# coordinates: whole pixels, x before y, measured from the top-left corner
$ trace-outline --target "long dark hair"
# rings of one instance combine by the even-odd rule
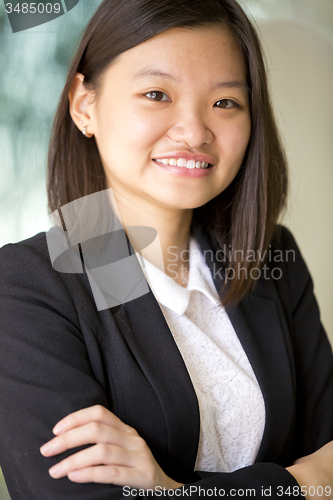
[[[208,232],[214,249],[227,248],[233,257],[225,262],[226,272],[242,269],[242,273],[236,273],[236,277],[223,286],[220,294],[223,305],[236,304],[248,293],[254,291],[257,280],[251,270],[260,270],[263,262],[261,257],[268,248],[277,227],[278,216],[286,205],[288,183],[287,164],[277,129],[269,97],[266,72],[259,38],[252,24],[235,0],[103,0],[88,25],[71,64],[59,103],[52,130],[48,158],[48,192],[49,208],[51,212],[72,201],[107,188],[106,178],[95,139],[84,137],[72,120],[69,111],[68,95],[76,72],[83,73],[85,86],[98,94],[103,74],[117,56],[166,30],[177,27],[196,28],[216,25],[227,27],[234,38],[245,60],[249,88],[252,130],[246,153],[240,169],[232,183],[219,195],[203,206],[194,209],[191,227],[191,235],[196,229]],[[249,250],[255,250],[255,259],[243,259]]]

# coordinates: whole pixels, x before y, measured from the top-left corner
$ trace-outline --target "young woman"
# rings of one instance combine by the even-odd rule
[[[154,496],[214,496],[290,498],[301,495],[300,485],[306,498],[331,497],[333,482],[333,353],[322,325],[310,275],[290,230],[276,223],[287,198],[287,168],[270,105],[260,44],[254,29],[235,0],[104,0],[88,25],[71,66],[55,118],[49,151],[48,170],[49,208],[63,225],[54,233],[42,234],[0,250],[0,460],[12,500],[61,499],[99,500],[150,494]],[[104,205],[94,205],[97,195],[106,196],[122,223],[112,233]]]

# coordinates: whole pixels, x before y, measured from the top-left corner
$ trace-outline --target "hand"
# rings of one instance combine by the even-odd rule
[[[97,444],[74,454],[57,464],[48,471],[53,478],[68,477],[71,481],[82,483],[90,482],[111,484],[146,489],[160,486],[169,489],[174,489],[183,485],[174,481],[166,475],[157,463],[145,441],[139,436],[135,429],[127,425],[103,406],[95,405],[70,414],[58,422],[52,432],[58,436],[43,445],[40,449],[41,453],[47,457],[59,454],[71,448],[91,443]]]
[[[287,469],[295,478],[300,486],[303,486],[303,490],[306,499],[319,500],[323,498],[323,495],[330,498],[333,491],[333,441],[331,441],[315,452],[309,455],[296,460],[292,466],[287,468]]]

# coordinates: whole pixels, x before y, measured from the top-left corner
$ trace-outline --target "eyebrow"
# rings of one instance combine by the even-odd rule
[[[179,80],[170,74],[155,68],[149,67],[138,71],[133,76],[131,80],[132,82],[141,79],[145,77],[153,76],[165,78],[179,83]],[[221,88],[229,88],[236,87],[245,89],[250,94],[250,89],[248,85],[245,81],[241,80],[232,80],[234,81],[218,82],[212,86],[212,91]]]

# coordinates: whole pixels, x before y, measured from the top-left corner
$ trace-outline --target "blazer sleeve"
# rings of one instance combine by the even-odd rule
[[[0,252],[0,462],[9,492],[13,500],[119,500],[132,495],[128,490],[123,495],[123,488],[109,484],[88,483],[82,484],[71,482],[68,478],[52,479],[47,470],[56,463],[89,445],[71,449],[54,457],[43,457],[39,450],[40,446],[53,437],[52,428],[61,418],[77,410],[97,404],[108,408],[107,398],[102,388],[94,378],[89,361],[77,311],[70,295],[59,273],[53,270],[49,260],[28,244],[22,243],[3,247]],[[279,498],[290,499],[290,492],[298,485],[293,476],[278,464],[262,463],[246,467],[232,473],[197,473],[198,481],[184,486],[174,496],[200,498],[200,488],[212,490],[210,496],[218,498],[222,496],[237,496],[237,491],[253,490],[257,499],[263,497],[263,488],[281,488]]]
[[[314,286],[312,278],[299,248],[291,232],[283,227],[284,247],[294,252],[287,266],[287,273],[289,293],[289,300],[292,312],[292,320],[291,339],[293,348],[296,378],[296,420],[294,436],[294,447],[293,451],[294,459],[311,454],[328,442],[333,440],[333,360],[332,347],[320,319],[320,310],[314,292]]]

